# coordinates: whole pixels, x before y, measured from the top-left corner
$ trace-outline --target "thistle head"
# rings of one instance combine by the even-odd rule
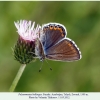
[[[21,20],[17,22],[14,22],[15,26],[16,26],[18,34],[19,34],[19,37],[16,44],[15,43],[14,52],[14,56],[16,60],[23,64],[26,64],[33,60],[35,56],[35,40],[37,39],[37,35],[39,31],[40,27],[41,26],[37,25],[36,28],[34,28],[35,24],[35,22],[32,23],[31,21]]]
[[[21,37],[25,40],[34,41],[35,41],[35,39],[37,38],[37,34],[39,31],[40,27],[38,24],[36,28],[34,28],[35,24],[35,22],[32,23],[31,21],[21,20],[17,22],[14,22],[15,25],[17,29],[17,31],[20,36]]]

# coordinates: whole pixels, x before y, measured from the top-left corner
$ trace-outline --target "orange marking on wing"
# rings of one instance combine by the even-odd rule
[[[61,34],[63,38],[64,36],[63,32],[62,34]]]
[[[68,44],[71,48],[72,45],[69,43]]]
[[[56,28],[62,33],[61,36],[64,37],[64,34],[61,28]]]
[[[57,29],[62,33],[63,33],[62,29],[60,28]]]
[[[73,52],[77,52],[76,51],[69,42],[68,44],[70,47],[72,51],[73,49]]]
[[[50,26],[50,30],[54,29],[52,28],[54,27]]]
[[[55,30],[58,28],[54,27],[54,31]]]

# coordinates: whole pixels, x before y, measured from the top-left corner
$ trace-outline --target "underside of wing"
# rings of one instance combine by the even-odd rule
[[[45,57],[42,45],[40,41],[39,40],[38,38],[35,42],[35,54],[42,62],[44,58],[45,60]]]
[[[46,53],[46,58],[53,60],[62,61],[72,61],[81,59],[81,53],[79,49],[75,43],[73,42],[75,41],[73,41],[68,38],[64,39],[62,41],[55,45],[46,50],[45,55]]]

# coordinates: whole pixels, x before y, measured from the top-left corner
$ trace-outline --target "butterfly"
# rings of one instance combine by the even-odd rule
[[[81,57],[81,53],[79,49],[75,43],[75,42],[71,40],[72,39],[65,37],[67,36],[67,32],[65,27],[61,24],[57,23],[50,23],[42,25],[42,27],[39,32],[38,35],[38,37],[36,41],[35,52],[35,53],[42,62],[45,58],[46,58],[50,60],[59,61],[66,61],[64,62],[71,61],[75,61],[81,59],[82,55]]]

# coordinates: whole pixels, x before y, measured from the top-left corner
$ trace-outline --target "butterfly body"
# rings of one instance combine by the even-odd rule
[[[79,49],[75,43],[75,42],[68,38],[66,38],[67,33],[66,29],[62,24],[56,23],[50,23],[43,25],[41,30],[38,35],[38,38],[36,42],[36,54],[42,62],[45,58],[52,60],[59,61],[73,61],[81,59],[81,53]]]

